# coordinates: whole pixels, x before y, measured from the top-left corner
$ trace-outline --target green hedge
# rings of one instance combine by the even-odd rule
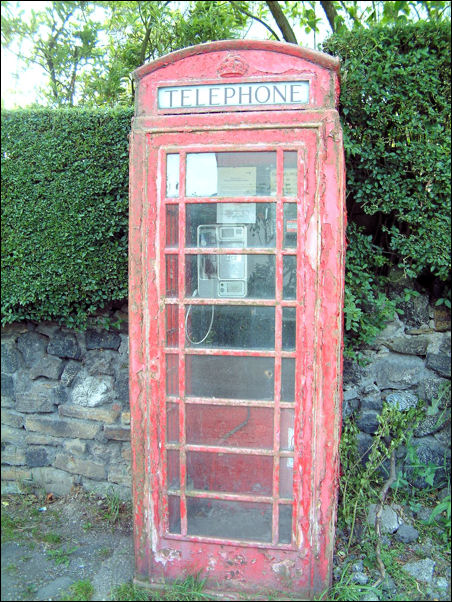
[[[2,324],[24,320],[54,320],[71,327],[83,327],[89,315],[109,301],[127,298],[128,176],[128,138],[133,110],[105,111],[90,111],[78,109],[58,110],[10,110],[3,113],[2,122]]]
[[[385,295],[385,276],[394,264],[403,269],[406,275],[443,294],[450,285],[450,266],[450,50],[450,23],[422,23],[418,24],[357,30],[332,37],[323,45],[325,51],[341,58],[341,81],[340,112],[343,125],[347,175],[347,195],[349,251],[347,257],[346,292],[346,323],[349,337],[355,338],[355,343],[368,342],[390,313],[391,305]]]
[[[402,266],[408,276],[446,282],[450,271],[450,28],[444,24],[422,24],[361,30],[329,38],[324,49],[342,59],[341,113],[344,130],[347,176],[347,203],[349,216],[345,316],[348,352],[371,340],[394,310],[394,302],[387,298],[384,278],[392,265]],[[128,140],[132,110],[111,111],[57,110],[5,111],[2,120],[2,324],[24,320],[54,320],[71,327],[85,327],[87,318],[109,301],[127,298]]]

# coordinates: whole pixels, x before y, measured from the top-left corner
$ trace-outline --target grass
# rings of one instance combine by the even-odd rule
[[[113,594],[113,600],[120,601],[194,601],[212,600],[210,596],[204,592],[205,584],[205,580],[200,579],[198,575],[190,576],[183,580],[177,580],[171,584],[163,587],[157,591],[151,591],[136,586],[132,583],[124,584],[114,589]]]
[[[53,559],[56,565],[61,565],[68,566],[70,561],[69,556],[73,553],[79,548],[73,546],[72,548],[66,547],[66,549],[62,548],[58,549],[50,550],[47,552],[47,556],[52,559]]]
[[[63,593],[62,600],[67,601],[85,602],[91,600],[94,593],[94,588],[89,580],[80,580],[73,583],[69,588],[69,592]]]

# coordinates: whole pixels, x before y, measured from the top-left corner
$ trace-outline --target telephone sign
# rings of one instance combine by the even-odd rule
[[[289,591],[309,599],[327,588],[331,580],[338,473],[338,446],[341,416],[342,316],[344,273],[344,168],[341,130],[337,111],[339,62],[335,58],[287,43],[239,41],[214,42],[177,51],[135,71],[137,101],[131,136],[130,175],[130,378],[136,582],[150,587],[198,573],[207,579],[207,588],[235,595],[269,590]]]

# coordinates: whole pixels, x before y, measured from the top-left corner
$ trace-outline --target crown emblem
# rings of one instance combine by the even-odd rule
[[[218,75],[222,77],[235,77],[242,76],[246,74],[248,70],[248,65],[240,56],[236,55],[229,55],[221,62],[217,70]]]

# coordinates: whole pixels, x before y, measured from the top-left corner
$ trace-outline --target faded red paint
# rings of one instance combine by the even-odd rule
[[[341,131],[336,106],[338,98],[338,60],[293,45],[270,42],[226,41],[198,46],[173,53],[137,70],[137,106],[132,128],[130,167],[130,383],[136,581],[150,585],[200,572],[208,578],[209,587],[223,591],[256,593],[260,588],[283,589],[310,598],[330,585],[336,506],[342,382],[342,315],[344,272],[344,169]],[[248,249],[253,254],[275,255],[276,275],[275,300],[185,298],[185,261],[192,254],[212,253],[210,249],[185,248],[185,204],[215,202],[219,199],[185,197],[185,159],[187,152],[218,152],[226,150],[276,150],[276,249]],[[228,405],[231,413],[247,407],[274,408],[273,449],[259,450],[247,447],[220,445],[208,456],[209,446],[186,442],[194,423],[186,412],[186,381],[190,376],[185,359],[190,355],[206,356],[274,358],[274,401],[190,398],[191,407]],[[275,308],[275,349],[266,351],[185,348],[185,309],[185,305],[243,305]],[[261,107],[170,110],[157,109],[157,86],[256,81],[269,82],[304,78],[310,82],[310,103],[302,108],[280,105]],[[272,544],[187,535],[187,498],[266,503],[272,506]],[[298,151],[297,299],[282,300],[283,257],[294,252],[283,248],[283,187],[282,166],[284,149]],[[280,459],[291,455],[280,450],[281,411],[295,408],[294,435],[293,500],[279,498]],[[166,442],[166,356],[170,354],[178,391],[170,400],[178,410],[178,442]],[[262,496],[244,492],[247,478],[245,459],[259,455],[258,467],[273,461],[272,481],[258,475],[266,489]],[[179,198],[165,199],[165,154],[180,154]],[[295,405],[281,400],[280,390],[283,358],[295,358]],[[282,350],[282,307],[296,308],[296,352]],[[195,487],[201,487],[207,473],[210,490],[191,490],[187,497],[186,474],[194,465],[187,455],[204,451],[206,471],[201,475],[194,474]],[[278,543],[278,507],[292,506],[292,543]],[[234,485],[239,492],[223,491],[226,474],[215,459],[221,454],[236,454],[231,462],[235,473]],[[180,534],[168,533],[168,514],[180,508]],[[166,207],[179,205],[178,227],[169,213],[167,219]],[[166,347],[166,307],[170,306],[171,337]],[[168,484],[179,476],[178,494],[167,495]],[[167,466],[166,452],[178,454],[179,464]],[[234,254],[244,250],[220,249],[215,254]],[[240,197],[239,203],[256,203],[256,197]],[[207,413],[202,421],[211,428],[213,419]],[[268,438],[266,425],[259,426],[263,439]]]

